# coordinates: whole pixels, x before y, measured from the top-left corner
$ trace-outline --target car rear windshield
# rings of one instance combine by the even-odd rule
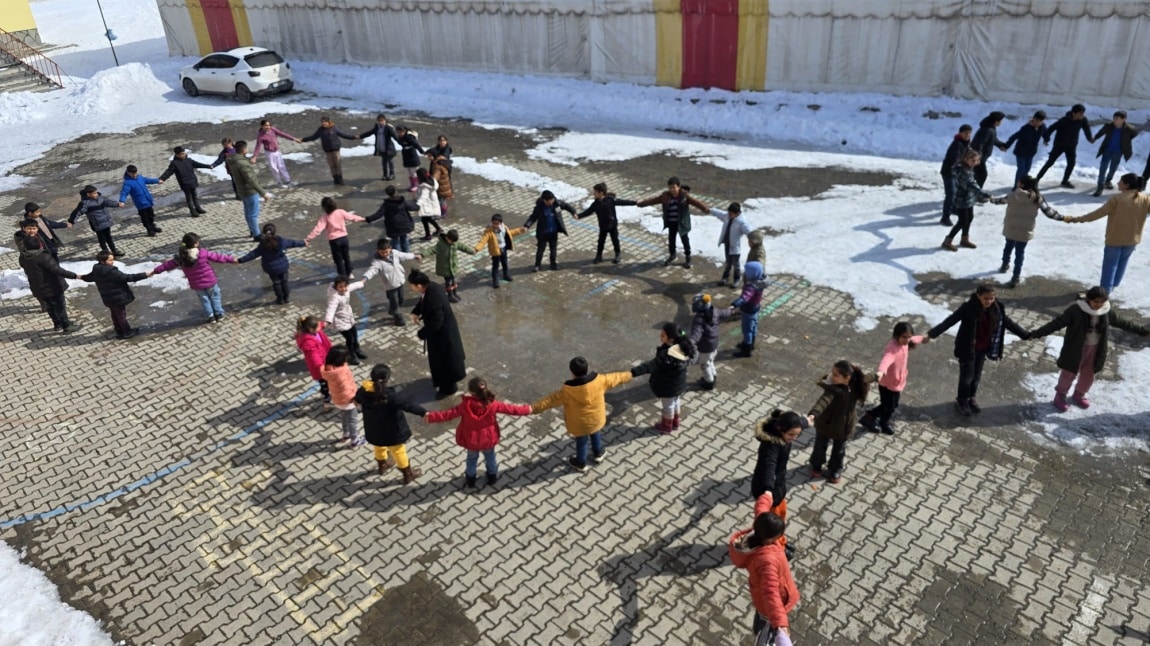
[[[251,68],[255,69],[273,66],[284,63],[284,59],[273,51],[265,51],[251,54],[245,57],[245,60]]]

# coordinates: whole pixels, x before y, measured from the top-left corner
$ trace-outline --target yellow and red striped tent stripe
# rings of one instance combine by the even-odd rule
[[[249,46],[253,44],[249,22],[243,0],[188,0],[187,7],[201,55],[216,51],[227,50],[242,46]]]
[[[736,90],[762,90],[765,84],[769,21],[769,0],[653,0],[656,32],[656,84],[675,87],[715,87]]]

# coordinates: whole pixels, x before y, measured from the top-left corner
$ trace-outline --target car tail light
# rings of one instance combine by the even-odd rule
[[[261,75],[262,74],[258,71],[252,70],[247,72],[250,77],[257,77]]]

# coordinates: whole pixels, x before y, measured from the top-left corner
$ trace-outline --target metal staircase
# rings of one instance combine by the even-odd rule
[[[45,91],[63,87],[62,76],[59,66],[39,50],[32,47],[16,36],[0,28],[0,92],[35,91]]]

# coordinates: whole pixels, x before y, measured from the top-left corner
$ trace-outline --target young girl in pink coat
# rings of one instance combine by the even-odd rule
[[[326,229],[326,233],[336,270],[336,275],[354,278],[351,268],[348,237],[346,222],[351,221],[366,221],[365,218],[338,208],[335,199],[330,197],[324,197],[321,201],[321,206],[324,211],[314,228],[305,238],[305,242],[309,243]]]
[[[206,323],[220,322],[224,317],[221,295],[216,275],[210,263],[238,263],[237,259],[231,256],[200,248],[200,238],[197,234],[188,232],[183,236],[181,246],[175,256],[152,269],[153,275],[162,273],[178,267],[183,271],[191,289],[197,293],[206,317]]]
[[[774,502],[771,492],[765,492],[756,499],[754,527],[734,533],[729,540],[729,557],[736,568],[748,570],[750,592],[756,613],[753,623],[754,642],[756,646],[771,644],[779,645],[790,644],[788,615],[800,598],[781,540],[785,532],[786,523],[781,517],[770,511]]]
[[[894,326],[891,340],[887,343],[877,370],[880,398],[880,404],[863,415],[859,422],[872,432],[878,430],[887,435],[894,435],[894,430],[890,423],[890,419],[898,407],[901,393],[905,388],[907,380],[909,351],[918,345],[929,342],[929,337],[915,335],[911,324],[907,322],[899,322]]]
[[[439,423],[460,418],[456,433],[456,443],[467,450],[465,472],[467,488],[476,487],[478,453],[484,453],[488,484],[494,485],[499,477],[495,448],[500,438],[500,431],[496,415],[503,414],[524,416],[532,413],[531,405],[519,405],[498,401],[483,378],[477,377],[470,380],[467,391],[458,405],[447,410],[430,412],[424,418],[429,423]]]
[[[328,385],[321,372],[332,344],[323,330],[326,324],[315,316],[305,316],[298,319],[295,337],[296,344],[302,353],[311,376],[319,385],[324,404],[331,404],[331,399]]]

